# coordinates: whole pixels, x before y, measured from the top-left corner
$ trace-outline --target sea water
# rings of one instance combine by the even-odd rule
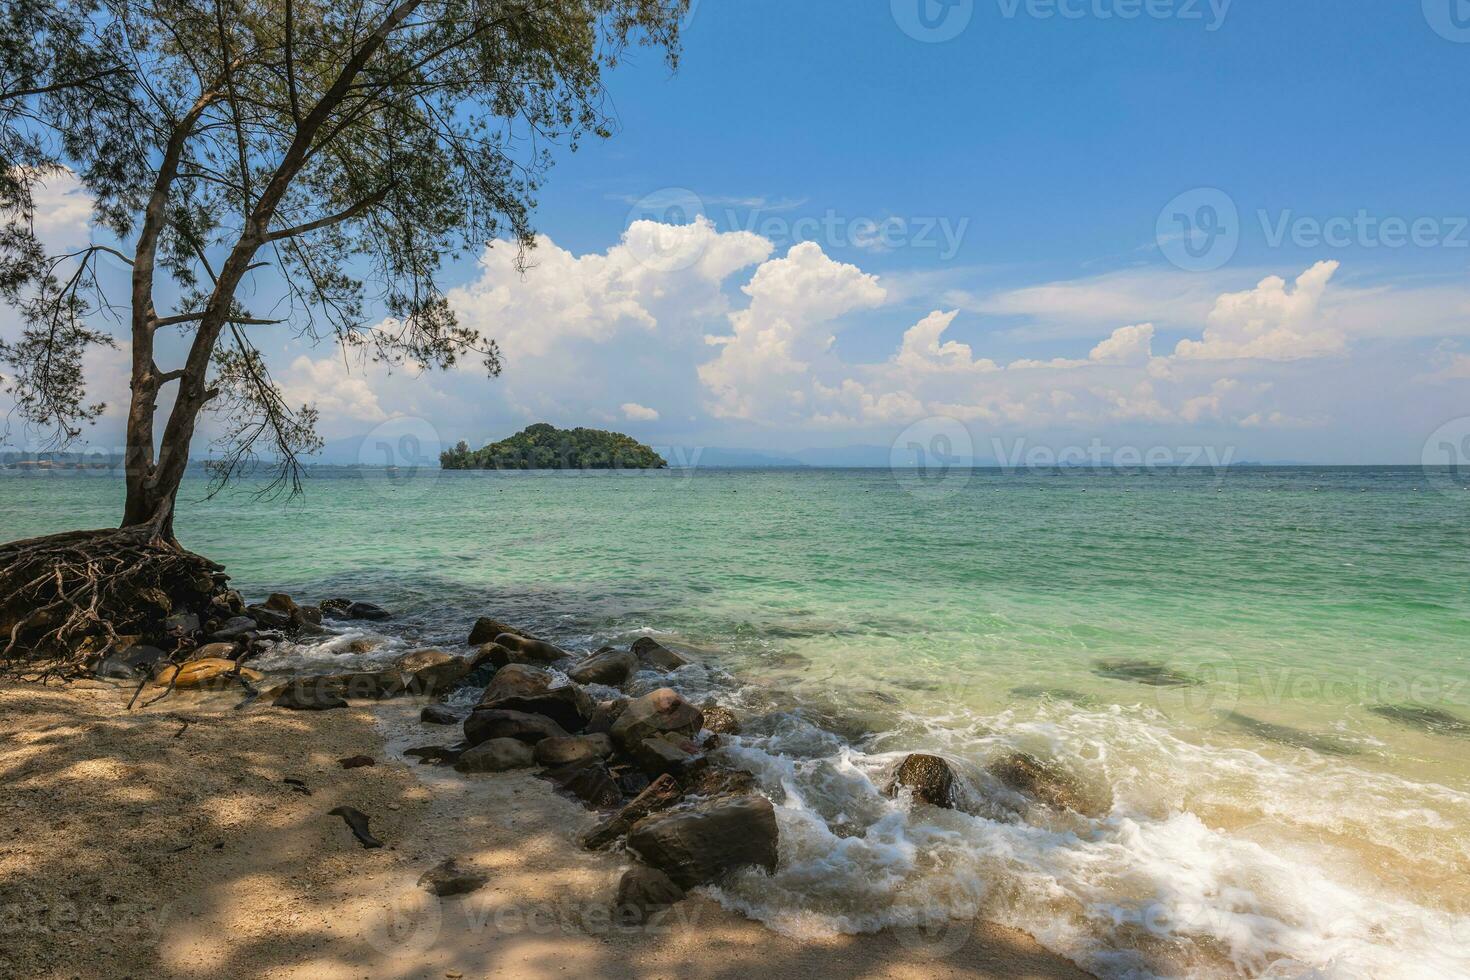
[[[283,590],[306,602],[341,593],[394,610],[374,654],[345,652],[366,627],[267,657],[266,666],[286,672],[353,666],[424,645],[460,646],[475,617],[488,614],[579,650],[653,634],[698,660],[670,677],[640,675],[638,690],[669,682],[694,698],[714,697],[743,716],[746,731],[720,752],[756,775],[779,809],[782,865],[772,880],[752,873],[725,882],[715,897],[783,932],[801,936],[897,927],[900,938],[939,955],[963,943],[975,917],[1012,924],[1101,976],[1441,977],[1470,975],[1470,494],[1452,473],[1407,468],[1237,468],[1220,471],[950,471],[936,481],[910,471],[806,470],[503,474],[318,469],[300,500],[259,499],[247,486],[206,500],[203,479],[185,484],[177,522],[184,544],[223,563],[248,599]],[[0,476],[0,537],[114,524],[123,488],[110,474],[53,473]],[[884,795],[894,767],[908,751],[939,752],[961,770],[960,807],[946,812]],[[1065,771],[1088,814],[1049,808],[1010,790],[988,769],[1018,750]]]

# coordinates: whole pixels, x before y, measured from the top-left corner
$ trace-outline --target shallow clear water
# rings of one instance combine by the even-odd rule
[[[304,500],[288,504],[237,493],[203,502],[201,483],[186,487],[178,524],[185,544],[224,563],[248,597],[279,589],[310,600],[341,593],[394,608],[393,644],[461,644],[474,617],[490,614],[581,648],[652,632],[700,657],[673,680],[692,695],[713,694],[754,720],[728,755],[755,771],[780,807],[783,867],[774,881],[734,880],[720,897],[788,933],[870,929],[975,913],[1025,928],[1053,948],[1104,975],[1470,976],[1470,493],[1443,473],[1384,468],[1138,472],[952,473],[938,486],[885,471],[714,471],[637,474],[318,473]],[[122,487],[102,474],[0,477],[0,537],[114,523]],[[1095,808],[1092,818],[1027,804],[986,772],[989,763],[1018,748],[1066,767]],[[914,749],[940,751],[965,769],[963,811],[913,810],[880,794],[896,761]],[[338,642],[295,657],[343,659]]]

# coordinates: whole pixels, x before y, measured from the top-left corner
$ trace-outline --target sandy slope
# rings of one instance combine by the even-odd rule
[[[125,712],[127,692],[99,682],[60,688],[0,687],[0,977],[219,977],[382,978],[591,976],[708,978],[913,977],[1085,977],[1020,933],[981,923],[957,951],[938,957],[891,933],[798,944],[700,898],[687,899],[658,925],[632,929],[612,924],[606,915],[623,863],[617,856],[584,853],[571,839],[595,818],[528,775],[461,777],[415,772],[385,758],[383,728],[368,707],[300,715],[261,706],[232,712],[233,695],[177,695],[145,711]],[[487,888],[464,898],[437,900],[415,886],[420,873],[449,855],[491,874]],[[330,809],[345,803],[366,812],[386,848],[363,851]],[[375,767],[343,771],[334,760],[361,752],[379,760]],[[310,797],[282,782],[288,776],[305,781]]]

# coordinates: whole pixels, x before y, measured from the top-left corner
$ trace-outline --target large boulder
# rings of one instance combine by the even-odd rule
[[[888,796],[895,796],[902,790],[909,790],[915,802],[946,808],[953,808],[955,775],[952,768],[945,760],[933,755],[915,753],[906,757],[900,765],[894,779],[887,790]]]
[[[590,734],[601,733],[606,734],[611,732],[611,727],[632,700],[627,698],[619,698],[611,700],[598,702],[593,714],[586,727],[586,732]]]
[[[443,703],[425,705],[421,712],[420,721],[426,724],[446,726],[459,724],[461,720],[461,714]]]
[[[680,735],[662,734],[646,738],[631,748],[629,753],[642,771],[651,777],[667,774],[680,777],[690,774],[704,762],[704,757],[697,744]]]
[[[703,727],[703,713],[671,688],[661,688],[631,701],[623,710],[611,727],[611,734],[615,742],[626,751],[631,752],[646,738],[667,733],[680,734],[692,739]]]
[[[778,830],[772,804],[763,797],[751,795],[710,800],[685,809],[654,814],[641,820],[632,827],[627,838],[627,846],[646,863],[665,872],[676,884],[685,889],[715,882],[731,871],[752,866],[775,872],[778,859]]]
[[[453,766],[460,772],[497,772],[529,767],[534,763],[533,749],[525,742],[509,736],[490,739],[464,751]]]
[[[652,814],[665,810],[679,801],[684,794],[684,790],[672,776],[664,775],[655,780],[615,814],[582,835],[581,841],[584,847],[595,850],[610,846],[625,836],[635,823]]]
[[[502,633],[494,638],[494,642],[508,650],[514,662],[549,664],[572,658],[571,654],[564,650],[549,643],[514,633]]]
[[[581,800],[588,809],[605,809],[617,806],[623,801],[622,793],[606,765],[600,762],[568,766],[546,772],[546,776],[561,789]]]
[[[614,920],[619,926],[642,925],[685,897],[684,891],[660,870],[639,865],[626,871],[619,882],[614,909]]]
[[[477,619],[471,630],[467,641],[468,645],[477,647],[495,640],[499,635],[508,634],[530,637],[525,632],[488,616]]]
[[[155,684],[161,686],[171,685],[176,689],[197,689],[226,687],[241,679],[257,683],[264,678],[260,673],[241,666],[233,660],[221,658],[204,658],[189,661],[180,666],[166,665],[160,668],[154,679]]]
[[[652,668],[663,671],[675,670],[690,663],[689,659],[678,653],[669,649],[650,637],[641,637],[632,644],[631,651],[641,662]]]
[[[541,686],[543,679],[532,667],[514,664],[499,670],[488,687],[479,707],[545,715],[569,732],[581,732],[596,710],[596,702],[578,685],[570,683],[559,686]],[[502,674],[508,676],[502,682]]]
[[[352,699],[370,699],[379,700],[403,695],[408,689],[409,678],[395,667],[376,671],[362,671],[320,676],[309,680],[316,683],[338,689],[343,696]]]
[[[530,744],[549,737],[564,737],[568,734],[561,726],[551,719],[542,715],[510,710],[488,709],[476,709],[464,721],[465,740],[472,745],[477,745],[493,738],[513,738]]]
[[[287,686],[280,692],[273,702],[274,706],[292,710],[309,710],[316,711],[347,707],[348,703],[336,689],[324,686],[305,683],[294,683]]]
[[[285,630],[291,629],[293,625],[291,615],[287,613],[261,605],[251,605],[246,607],[246,614],[260,626],[268,629]]]
[[[395,662],[395,666],[409,677],[408,684],[413,693],[431,696],[449,690],[473,670],[470,661],[441,650],[425,649],[406,654]]]
[[[578,683],[587,684],[598,684],[615,687],[625,682],[637,668],[639,663],[638,658],[630,652],[609,648],[604,648],[586,658],[567,671],[569,677]]]
[[[605,759],[613,753],[613,746],[608,736],[603,734],[545,738],[535,745],[535,759],[538,764],[551,768],[587,764]]]

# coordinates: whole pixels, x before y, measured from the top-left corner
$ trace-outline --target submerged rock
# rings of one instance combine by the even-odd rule
[[[339,598],[334,598],[321,601],[320,607],[324,615],[338,619],[358,619],[376,621],[391,619],[392,614],[376,604]]]
[[[1160,687],[1173,686],[1195,686],[1201,682],[1197,678],[1174,669],[1163,662],[1131,659],[1112,659],[1099,661],[1093,666],[1093,673],[1103,677]]]
[[[490,739],[463,752],[454,764],[455,769],[462,772],[496,772],[528,767],[534,764],[533,750],[527,743],[511,737],[498,737]]]
[[[716,734],[723,734],[736,735],[740,734],[741,726],[737,716],[730,709],[714,704],[706,704],[703,709],[704,720],[703,729]]]
[[[692,739],[703,726],[703,713],[671,688],[661,688],[630,702],[612,725],[611,734],[615,742],[626,751],[632,751],[646,738],[666,733],[676,733]]]
[[[655,814],[638,821],[631,829],[627,838],[628,847],[646,863],[664,872],[679,886],[686,889],[715,882],[734,869],[755,866],[773,874],[778,862],[778,830],[772,803],[759,796],[717,798],[686,809]]]
[[[568,734],[561,726],[551,719],[542,715],[511,710],[478,708],[464,720],[465,740],[473,746],[494,738],[514,738],[527,743],[534,743],[549,737],[564,737]]]
[[[1009,788],[1032,798],[1053,809],[1070,810],[1091,817],[1100,816],[1110,808],[1111,802],[1104,803],[1093,796],[1075,775],[1056,762],[1042,760],[1023,752],[1014,752],[990,764],[987,770]]]
[[[898,768],[894,781],[887,790],[887,795],[895,796],[903,789],[910,790],[915,802],[946,808],[953,808],[955,774],[949,763],[937,756],[915,753],[906,757]]]
[[[1384,718],[1431,734],[1464,737],[1470,736],[1470,722],[1448,712],[1421,704],[1399,704],[1395,705],[1376,705],[1369,708],[1371,712]]]
[[[655,669],[666,671],[675,670],[692,662],[679,653],[669,649],[650,637],[641,637],[632,644],[631,651],[641,662]]]
[[[658,869],[639,865],[627,870],[620,880],[615,901],[614,920],[618,925],[641,925],[684,898],[685,892],[667,875]]]
[[[639,660],[632,652],[605,648],[588,657],[566,672],[571,679],[582,684],[598,684],[615,687],[624,683],[638,667]]]

